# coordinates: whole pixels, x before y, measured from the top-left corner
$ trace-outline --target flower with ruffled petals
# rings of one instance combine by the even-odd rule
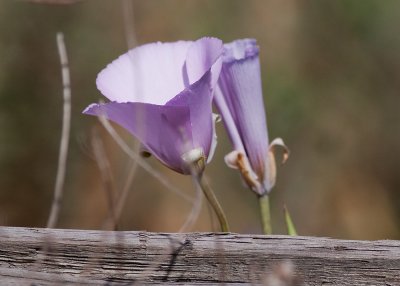
[[[259,59],[259,49],[254,39],[242,39],[224,45],[223,63],[217,89],[214,100],[219,110],[235,150],[225,156],[225,160],[228,166],[239,170],[245,183],[254,191],[260,195],[267,194],[271,190],[275,183],[276,172],[274,156],[272,150],[272,146],[284,144],[281,139],[274,140],[273,144],[269,145],[265,112],[262,92],[260,66]]]
[[[186,174],[190,173],[189,164],[195,162],[210,162],[215,146],[215,136],[212,107],[213,90],[217,82],[221,70],[223,45],[220,40],[213,38],[203,38],[194,42],[188,41],[181,41],[170,43],[153,43],[144,45],[131,50],[114,61],[99,73],[96,81],[99,91],[111,101],[103,104],[92,104],[85,109],[85,114],[105,117],[123,127],[137,138],[143,145],[146,150],[152,154],[168,167],[178,172]]]

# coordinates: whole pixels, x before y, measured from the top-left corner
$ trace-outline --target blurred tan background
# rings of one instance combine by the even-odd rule
[[[133,4],[133,26],[139,44],[156,41],[194,40],[203,36],[216,36],[227,42],[238,38],[253,37],[259,41],[262,67],[263,85],[270,137],[283,137],[291,150],[290,160],[279,169],[277,185],[271,194],[274,233],[285,233],[282,206],[287,205],[300,234],[355,239],[400,239],[400,93],[400,0],[343,0],[331,1],[305,0],[187,0],[135,0]],[[95,118],[82,115],[81,111],[90,103],[102,98],[95,86],[95,78],[98,72],[127,49],[122,1],[89,0],[66,6],[42,5],[20,1],[2,0],[0,7],[0,225],[45,227],[50,208],[56,174],[62,115],[62,89],[55,35],[58,31],[64,32],[70,63],[72,86],[72,125],[66,182],[59,227],[99,229],[108,211],[107,198],[91,148],[92,130],[96,125],[106,143],[107,156],[110,160],[116,190],[122,189],[132,163],[104,131]],[[140,168],[136,173],[118,229],[174,232],[178,230],[190,211],[190,205],[170,191]],[[242,185],[238,174],[224,166],[223,157],[231,149],[221,124],[218,128],[219,144],[215,158],[207,169],[207,174],[226,212],[233,232],[261,233],[256,197]],[[194,195],[190,178],[175,174],[150,157],[149,162],[184,192]],[[205,206],[193,231],[212,231],[209,213]],[[118,129],[131,144],[132,140],[123,130]]]

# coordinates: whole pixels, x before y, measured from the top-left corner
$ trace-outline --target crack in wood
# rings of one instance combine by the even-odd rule
[[[354,241],[312,237],[300,237],[202,233],[174,234],[138,232],[113,232],[73,230],[0,227],[0,285],[53,285],[58,283],[96,285],[141,285],[145,283],[161,283],[181,285],[188,284],[194,285],[223,283],[227,284],[246,283],[260,283],[276,274],[277,269],[289,261],[293,266],[293,275],[301,278],[305,285],[353,285],[396,286],[400,285],[400,241]],[[37,264],[38,258],[45,250],[47,251],[44,260]]]

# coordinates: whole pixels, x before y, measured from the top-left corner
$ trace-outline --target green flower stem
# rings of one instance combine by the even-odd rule
[[[229,232],[229,226],[227,221],[226,216],[221,206],[216,197],[214,192],[210,187],[204,180],[202,176],[198,176],[197,180],[199,185],[203,192],[209,203],[213,209],[219,221],[222,233],[223,232]]]
[[[261,219],[263,231],[264,234],[268,235],[272,234],[271,219],[270,213],[270,209],[269,196],[266,194],[258,197],[259,201],[259,205],[260,209]]]

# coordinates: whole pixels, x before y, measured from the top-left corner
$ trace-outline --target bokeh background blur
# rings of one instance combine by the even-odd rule
[[[1,0],[0,9],[0,225],[44,227],[50,210],[56,174],[62,118],[62,85],[55,36],[58,31],[64,32],[70,64],[72,87],[72,122],[65,190],[58,227],[99,229],[108,213],[107,197],[90,142],[95,127],[106,146],[106,154],[110,161],[115,191],[122,189],[132,162],[116,145],[94,117],[85,116],[80,113],[89,103],[98,101],[103,96],[96,90],[95,79],[98,72],[127,49],[126,26],[124,22],[127,7],[131,7],[134,35],[138,44],[156,41],[194,40],[203,36],[216,36],[226,42],[245,37],[257,38],[260,48],[264,96],[270,137],[282,137],[291,149],[291,156],[287,164],[279,168],[277,184],[271,195],[274,233],[285,233],[282,206],[287,205],[300,234],[355,239],[400,239],[400,32],[400,0],[342,0],[330,1],[308,0],[137,0],[128,6],[121,1],[88,0],[69,5],[43,5],[21,1]],[[122,230],[177,231],[189,213],[191,206],[139,168],[135,175],[119,226]],[[231,149],[221,123],[218,128],[219,144],[215,158],[207,169],[207,174],[226,212],[233,232],[261,233],[258,206],[255,195],[242,186],[239,175],[224,165],[223,158]],[[150,157],[149,162],[183,192],[194,195],[191,179],[174,173]],[[205,205],[193,231],[212,231],[208,210]],[[131,145],[132,140],[123,129],[118,130]]]

